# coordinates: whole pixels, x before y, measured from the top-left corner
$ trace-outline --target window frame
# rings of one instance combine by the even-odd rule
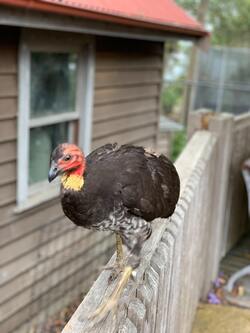
[[[66,32],[46,32],[37,30],[23,29],[21,34],[18,59],[19,74],[18,83],[19,94],[18,103],[18,140],[17,183],[17,202],[16,213],[33,207],[51,199],[57,196],[59,192],[59,188],[58,184],[49,184],[46,182],[40,182],[33,185],[29,186],[28,182],[29,172],[29,143],[30,129],[40,126],[51,125],[64,122],[79,121],[78,134],[78,144],[84,150],[85,154],[89,154],[91,145],[93,104],[94,88],[95,59],[94,40],[87,36],[74,35]],[[31,65],[31,52],[74,52],[78,54],[77,73],[76,96],[76,107],[74,112],[62,113],[58,115],[48,115],[44,117],[34,118],[30,118],[30,83],[31,75],[30,71]]]

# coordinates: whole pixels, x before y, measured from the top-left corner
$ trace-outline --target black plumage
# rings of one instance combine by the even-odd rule
[[[101,230],[109,230],[120,234],[124,244],[132,251],[139,256],[140,249],[143,242],[148,238],[151,233],[151,221],[158,217],[162,217],[166,218],[172,215],[179,197],[180,185],[179,178],[175,168],[171,161],[167,159],[164,155],[157,156],[148,152],[143,148],[130,145],[107,144],[97,149],[86,157],[84,175],[83,173],[84,185],[80,191],[76,191],[72,189],[67,189],[62,186],[61,193],[61,199],[63,211],[67,217],[79,226]],[[54,162],[60,159],[63,152],[62,146],[59,146],[53,153],[51,158]]]

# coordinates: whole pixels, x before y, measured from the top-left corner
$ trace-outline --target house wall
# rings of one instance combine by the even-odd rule
[[[1,28],[0,41],[0,164],[0,229],[0,333],[27,331],[27,321],[31,319],[31,324],[36,323],[61,308],[80,293],[86,291],[98,273],[98,267],[105,263],[113,248],[113,243],[109,234],[95,233],[75,227],[64,218],[58,198],[22,213],[15,213],[16,197],[17,127],[17,82],[19,29]],[[162,58],[162,45],[103,38],[96,38],[96,79],[93,120],[93,134],[92,149],[108,142],[132,143],[150,146],[155,146],[157,131],[157,116],[159,100]]]
[[[120,144],[131,143],[155,148],[158,122],[159,100],[162,76],[163,56],[163,46],[162,44],[139,41],[135,41],[120,39],[97,38],[96,43],[96,71],[95,90],[94,111],[93,134],[93,148],[98,147],[108,142],[117,142]]]

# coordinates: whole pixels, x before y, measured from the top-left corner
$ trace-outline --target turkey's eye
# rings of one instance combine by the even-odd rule
[[[63,158],[65,162],[66,161],[69,161],[71,159],[71,155],[67,154],[69,155],[67,155]]]

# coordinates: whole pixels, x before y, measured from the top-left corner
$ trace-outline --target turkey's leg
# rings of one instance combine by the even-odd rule
[[[124,270],[124,255],[122,245],[122,239],[120,235],[118,234],[116,234],[116,260],[113,266],[107,266],[103,269],[107,270],[111,270],[111,273],[109,278],[109,282],[111,282],[117,278],[120,273]]]
[[[136,217],[132,217],[130,221],[131,225],[135,225],[133,229],[128,229],[127,233],[122,234],[122,240],[130,252],[130,256],[129,257],[126,265],[123,269],[120,278],[117,283],[115,288],[108,299],[100,305],[90,318],[96,318],[100,321],[111,311],[116,312],[117,306],[121,295],[135,269],[139,266],[140,262],[140,254],[142,246],[144,242],[150,235],[152,231],[150,223]],[[119,255],[121,259],[121,253],[118,249],[117,257],[117,261],[119,261]],[[117,244],[120,248],[121,243],[119,239],[118,241],[119,245]]]
[[[98,320],[99,321],[103,319],[110,311],[113,311],[115,315],[116,313],[118,302],[122,293],[128,282],[133,272],[133,270],[137,268],[140,262],[140,256],[141,244],[137,243],[136,245],[131,252],[131,256],[129,258],[128,263],[122,270],[122,274],[114,290],[106,301],[98,307],[96,311],[89,317],[89,319],[93,319],[97,318]]]
[[[116,234],[116,248],[117,254],[116,259],[116,263],[118,267],[123,268],[124,264],[124,255],[122,245],[122,239],[120,235],[118,234]]]

